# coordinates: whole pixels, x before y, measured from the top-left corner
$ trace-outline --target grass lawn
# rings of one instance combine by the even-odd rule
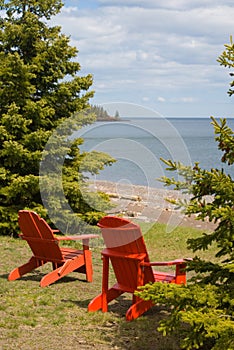
[[[113,301],[110,305],[108,313],[97,312],[88,314],[87,309],[89,301],[101,291],[101,277],[102,265],[100,252],[103,247],[92,247],[93,257],[94,279],[93,283],[85,282],[84,275],[73,273],[48,287],[42,289],[38,284],[42,276],[52,268],[50,264],[33,271],[18,280],[10,282],[7,279],[8,274],[12,269],[25,262],[31,255],[30,249],[25,241],[1,236],[0,241],[1,256],[0,267],[0,350],[6,350],[17,349],[21,350],[88,349],[99,349],[104,350],[108,349],[157,350],[179,350],[179,337],[164,337],[157,330],[158,323],[162,318],[167,317],[167,310],[156,306],[139,318],[131,322],[125,322],[125,313],[131,302],[131,296],[127,294],[120,297],[117,301]],[[156,224],[148,230],[148,225],[144,224],[142,228],[145,240],[151,260],[165,260],[183,257],[191,257],[192,253],[186,250],[186,239],[197,236],[202,232],[194,229],[179,227],[170,233],[166,233],[165,226],[161,224]],[[72,243],[76,248],[79,243]]]

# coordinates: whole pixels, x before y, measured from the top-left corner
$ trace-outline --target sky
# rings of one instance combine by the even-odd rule
[[[81,66],[80,75],[93,74],[94,83],[92,87],[95,91],[95,97],[89,101],[93,104],[126,103],[139,105],[153,110],[166,117],[174,116],[181,117],[208,117],[212,115],[216,117],[234,117],[233,99],[227,93],[232,79],[229,75],[230,69],[220,66],[217,59],[224,50],[224,45],[230,43],[230,37],[234,32],[234,11],[233,0],[90,0],[64,0],[64,6],[60,14],[53,18],[53,23],[61,26],[62,32],[70,37],[70,44],[77,47],[79,51],[77,59]]]

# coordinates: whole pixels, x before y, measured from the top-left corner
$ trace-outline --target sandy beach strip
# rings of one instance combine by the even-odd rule
[[[181,210],[176,209],[174,205],[166,200],[169,199],[174,199],[185,198],[189,199],[189,195],[182,195],[179,191],[164,189],[166,188],[155,188],[130,184],[96,180],[90,183],[89,187],[91,191],[100,191],[108,194],[115,207],[107,214],[114,215],[121,215],[127,218],[141,220],[145,222],[156,222],[164,223],[172,227],[183,226],[195,227],[204,230],[212,230],[216,227],[212,222],[197,220],[195,214],[191,217],[185,216]]]

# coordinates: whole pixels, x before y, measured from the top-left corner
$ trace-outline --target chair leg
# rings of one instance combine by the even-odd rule
[[[103,293],[102,293],[97,296],[90,302],[88,306],[88,310],[89,312],[93,312],[101,309],[103,312],[107,312],[108,307],[108,303],[120,296],[120,295],[124,293],[123,291],[115,289],[116,288],[112,288],[108,290],[106,294],[106,298],[105,298]]]
[[[145,301],[141,299],[137,299],[139,300],[131,306],[128,310],[126,314],[126,320],[129,321],[130,321],[137,318],[147,311],[148,310],[153,306],[153,303],[150,301]]]
[[[35,257],[31,257],[29,261],[25,264],[18,267],[11,271],[8,277],[8,280],[11,281],[15,280],[19,278],[27,273],[44,264],[41,260],[36,259]]]
[[[102,294],[100,294],[94,298],[89,304],[88,307],[88,311],[91,312],[92,312],[102,309]]]
[[[63,277],[62,276],[60,277],[58,273],[58,270],[60,269],[56,269],[51,272],[47,274],[41,279],[40,284],[41,287],[45,287],[55,282],[59,279]]]
[[[41,287],[45,287],[55,282],[66,275],[67,274],[62,272],[61,275],[59,272],[61,271],[61,267],[60,267],[56,269],[55,269],[47,274],[41,279],[40,284]],[[66,264],[65,262],[64,265],[63,264],[62,269],[65,264],[66,266]],[[68,264],[68,261],[67,262]]]
[[[64,264],[56,269],[49,273],[41,279],[40,284],[41,287],[45,287],[55,282],[66,275],[78,269],[84,265],[84,256],[82,255],[80,255],[76,257],[77,258],[67,260]]]
[[[93,273],[92,262],[92,258],[91,251],[87,249],[85,251],[84,249],[84,254],[85,268],[86,278],[87,282],[92,282],[93,278]]]

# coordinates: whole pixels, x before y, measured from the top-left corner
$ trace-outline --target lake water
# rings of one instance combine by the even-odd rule
[[[164,187],[157,179],[163,176],[173,176],[178,179],[177,174],[166,171],[166,167],[160,158],[169,159],[182,162],[183,164],[192,165],[196,162],[199,162],[200,166],[205,169],[216,168],[221,169],[222,167],[233,176],[233,166],[228,167],[220,161],[222,153],[218,150],[217,145],[214,139],[214,131],[210,118],[133,118],[130,120],[125,120],[118,122],[98,122],[88,127],[81,129],[79,136],[83,137],[85,141],[81,149],[88,151],[96,150],[108,153],[118,161],[95,176],[88,176],[93,180],[103,180],[155,187]],[[234,130],[234,119],[228,119],[228,125]]]

